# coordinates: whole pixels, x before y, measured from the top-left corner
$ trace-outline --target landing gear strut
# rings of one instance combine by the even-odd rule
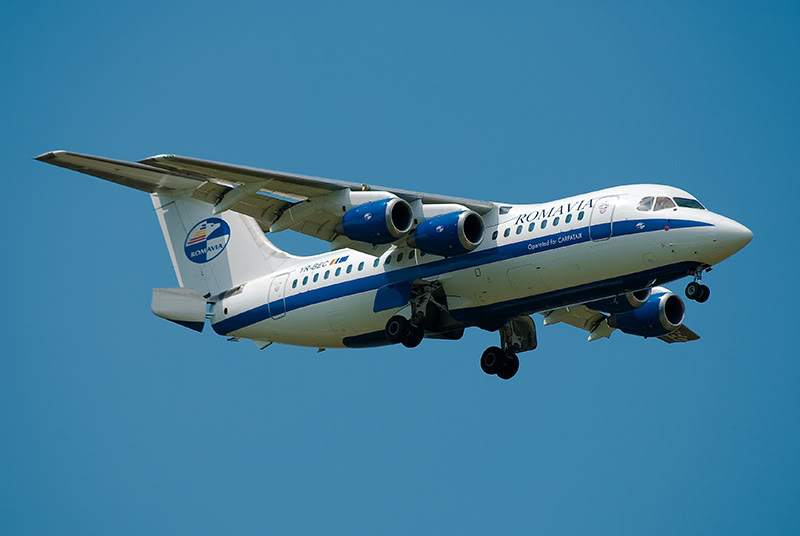
[[[419,345],[424,337],[424,328],[412,324],[405,318],[399,315],[395,315],[388,320],[385,329],[385,333],[388,340],[392,343],[401,343],[408,348],[413,348]]]
[[[487,348],[481,356],[480,364],[481,368],[486,374],[495,375],[504,380],[511,379],[519,369],[519,359],[516,353],[535,349],[537,345],[535,326],[532,319],[528,316],[520,316],[511,319],[500,328],[501,348],[494,346]]]
[[[401,343],[408,348],[413,348],[419,345],[425,336],[425,326],[430,327],[430,321],[437,310],[447,312],[447,308],[434,297],[434,293],[443,293],[440,282],[431,282],[420,287],[414,288],[410,297],[411,313],[411,319],[409,320],[402,316],[396,315],[390,318],[385,327],[386,338],[392,343]]]
[[[685,294],[688,299],[696,301],[699,303],[704,303],[710,296],[710,290],[708,286],[698,283],[702,277],[702,269],[698,269],[694,274],[694,280],[688,284],[685,290]]]

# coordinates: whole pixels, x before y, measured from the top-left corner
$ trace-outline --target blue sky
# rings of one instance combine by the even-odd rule
[[[6,534],[293,533],[796,534],[800,531],[800,395],[793,294],[798,261],[793,236],[800,164],[799,12],[793,2],[525,3],[390,3],[132,4],[31,2],[7,7],[0,23],[4,72],[0,134],[6,221],[0,381],[0,532]],[[459,342],[426,341],[418,348],[326,352],[278,346],[265,349],[183,329],[150,314],[150,288],[177,284],[147,195],[33,161],[33,156],[55,148],[132,160],[166,152],[282,170],[500,201],[545,201],[617,184],[652,181],[686,188],[712,209],[750,226],[756,237],[747,248],[708,274],[713,297],[705,304],[688,303],[687,323],[704,337],[694,344],[670,345],[615,333],[611,340],[587,344],[584,333],[565,326],[539,327],[539,350],[521,356],[520,373],[508,383],[481,374],[477,357],[498,335],[473,329]],[[323,250],[324,244],[283,233],[274,241],[297,254]]]

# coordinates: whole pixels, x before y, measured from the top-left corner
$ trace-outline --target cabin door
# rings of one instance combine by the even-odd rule
[[[282,318],[286,313],[285,297],[286,287],[289,275],[288,273],[274,277],[270,285],[268,295],[268,304],[270,316],[274,319]]]
[[[616,204],[618,200],[618,196],[609,196],[598,199],[594,202],[590,217],[589,233],[591,240],[596,241],[606,240],[613,236],[613,217]]]

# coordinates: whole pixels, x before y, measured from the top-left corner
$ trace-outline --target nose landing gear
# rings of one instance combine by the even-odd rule
[[[707,301],[710,295],[710,290],[708,286],[701,284],[695,281],[688,284],[685,291],[685,294],[688,299],[696,301],[700,303]]]
[[[698,269],[694,274],[694,280],[688,284],[685,290],[685,294],[688,299],[696,301],[699,303],[704,303],[710,296],[710,291],[709,287],[699,282],[702,276],[702,269]]]

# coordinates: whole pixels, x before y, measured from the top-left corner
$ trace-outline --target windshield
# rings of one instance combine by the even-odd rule
[[[674,200],[676,204],[680,207],[687,208],[691,208],[704,210],[705,209],[698,201],[694,199],[688,198],[675,197]]]
[[[667,197],[658,197],[655,203],[654,211],[657,211],[675,207],[675,203],[671,199]]]

